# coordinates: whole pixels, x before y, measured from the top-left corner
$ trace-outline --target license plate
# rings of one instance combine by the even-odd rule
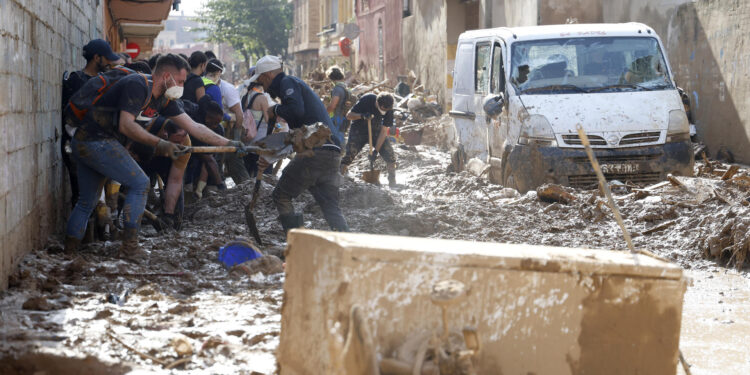
[[[603,173],[608,174],[631,174],[639,172],[639,164],[621,163],[619,164],[602,164],[601,167]]]

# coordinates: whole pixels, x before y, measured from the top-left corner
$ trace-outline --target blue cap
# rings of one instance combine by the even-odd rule
[[[113,52],[109,44],[105,41],[101,39],[95,39],[86,44],[83,48],[84,56],[89,56],[98,55],[106,58],[111,61],[117,61],[121,59],[121,57]]]

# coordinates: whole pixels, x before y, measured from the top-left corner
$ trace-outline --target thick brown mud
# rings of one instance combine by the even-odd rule
[[[169,373],[168,366],[197,373],[238,374],[271,374],[276,370],[274,351],[278,343],[283,274],[257,271],[279,270],[277,262],[247,271],[228,270],[216,259],[220,246],[239,237],[250,238],[244,219],[244,206],[251,196],[252,181],[220,193],[210,193],[186,208],[186,220],[181,233],[160,234],[144,226],[140,244],[150,255],[139,264],[116,258],[119,242],[90,243],[73,256],[63,254],[59,239],[51,239],[48,246],[27,255],[10,281],[10,289],[0,297],[0,369],[18,365],[29,352],[82,360],[90,356],[114,373],[126,367],[156,373]],[[352,231],[407,236],[626,250],[622,234],[604,200],[597,190],[568,190],[575,198],[566,203],[543,203],[534,192],[521,195],[466,172],[446,173],[451,155],[426,146],[397,146],[399,189],[388,189],[386,172],[380,177],[384,188],[363,183],[359,176],[370,167],[364,156],[357,159],[341,182],[341,206]],[[698,179],[684,179],[687,190],[670,185],[645,194],[628,188],[616,189],[618,204],[636,247],[652,251],[690,270],[695,280],[688,290],[683,316],[681,345],[696,374],[742,374],[750,372],[748,356],[707,355],[706,347],[722,353],[713,342],[741,343],[748,334],[746,300],[750,288],[746,271],[734,271],[744,265],[741,250],[747,248],[745,218],[749,208],[741,202],[748,196],[746,186],[704,175]],[[276,180],[268,177],[263,183],[255,213],[265,252],[282,258],[286,240],[270,197]],[[306,228],[329,229],[311,195],[305,193],[294,203],[303,214]],[[721,329],[721,336],[712,336],[707,329]],[[732,282],[722,281],[730,273]],[[743,168],[737,176],[748,175]]]

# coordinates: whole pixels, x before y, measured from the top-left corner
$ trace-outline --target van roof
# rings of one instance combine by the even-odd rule
[[[533,40],[552,39],[564,37],[590,37],[613,36],[656,36],[655,30],[645,24],[632,22],[630,23],[608,24],[575,24],[553,25],[521,27],[516,27],[512,28],[504,27],[488,29],[482,29],[466,31],[460,35],[459,40],[496,36],[510,41]]]

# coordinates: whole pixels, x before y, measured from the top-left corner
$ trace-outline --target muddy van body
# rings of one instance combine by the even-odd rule
[[[486,29],[464,32],[459,38],[453,76],[452,111],[459,140],[468,155],[490,163],[491,181],[525,192],[547,182],[579,187],[596,187],[597,180],[577,132],[579,125],[586,131],[607,180],[647,184],[664,180],[667,174],[692,175],[694,160],[689,132],[690,126],[661,41],[652,28],[640,23],[621,24],[588,24]]]

